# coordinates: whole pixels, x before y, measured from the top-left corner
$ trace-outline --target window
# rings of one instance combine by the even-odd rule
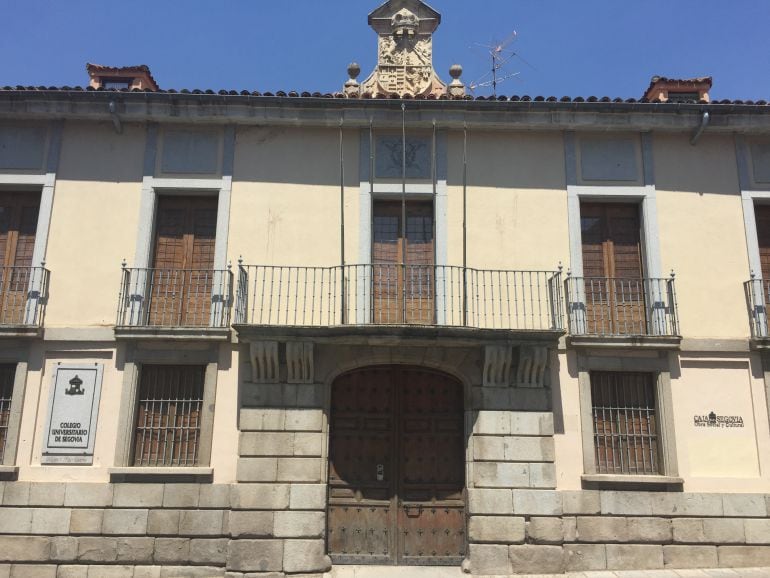
[[[35,274],[40,271],[32,268],[32,259],[35,242],[39,208],[39,195],[28,193],[0,193],[0,256],[2,268],[0,272],[0,325],[19,325],[25,323],[28,294],[31,282],[36,281]]]
[[[645,288],[643,278],[639,206],[635,204],[596,203],[582,203],[581,208],[582,255],[585,283],[587,332],[591,334],[610,335],[644,335],[648,333],[645,306]]]
[[[654,374],[629,372],[592,372],[590,377],[596,474],[656,475],[661,473],[659,456],[657,414],[655,397]]]
[[[199,465],[201,450],[201,425],[204,394],[205,366],[144,365],[141,369],[137,405],[133,457],[133,466],[156,467],[193,467]]]
[[[434,233],[433,206],[432,202],[412,201],[406,203],[406,224],[402,227],[402,206],[400,202],[378,201],[374,205],[373,223],[374,227],[372,255],[373,259],[373,322],[377,324],[433,324],[435,315],[434,296]]]
[[[217,197],[176,197],[160,197],[158,202],[154,248],[150,285],[149,326],[209,326],[214,278],[214,256],[217,214]]]
[[[14,379],[16,369],[15,365],[0,365],[0,466],[4,463],[6,449],[6,445],[9,435],[9,427]]]
[[[133,81],[133,79],[129,78],[118,78],[102,77],[102,87],[105,89],[122,90],[126,89],[130,89]]]

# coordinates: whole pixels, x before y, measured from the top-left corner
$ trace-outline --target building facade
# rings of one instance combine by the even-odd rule
[[[770,566],[770,358],[766,303],[770,298],[770,106],[765,102],[711,102],[711,79],[675,80],[656,77],[642,100],[468,97],[457,66],[445,83],[432,67],[432,38],[441,16],[419,0],[390,0],[369,16],[378,39],[378,68],[361,83],[357,64],[338,95],[159,90],[147,67],[113,68],[89,64],[90,88],[0,88],[0,238],[5,256],[0,293],[0,576],[49,576],[343,576],[347,565],[445,566],[447,575],[495,575],[613,569]]]

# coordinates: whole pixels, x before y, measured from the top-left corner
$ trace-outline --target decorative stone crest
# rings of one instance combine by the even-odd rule
[[[432,60],[432,34],[440,23],[440,14],[420,0],[390,0],[369,15],[369,23],[378,34],[378,65],[370,77],[361,84],[361,92],[406,95],[445,95],[448,87],[435,73]]]

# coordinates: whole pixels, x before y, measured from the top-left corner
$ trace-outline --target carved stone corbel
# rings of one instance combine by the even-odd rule
[[[512,360],[512,350],[511,346],[485,346],[485,353],[483,379],[483,386],[500,387],[509,385]]]
[[[250,343],[250,361],[252,369],[252,381],[255,383],[277,383],[279,380],[279,368],[278,343],[273,341],[259,341]]]
[[[548,366],[549,348],[542,346],[521,346],[519,352],[519,361],[516,378],[516,385],[520,387],[541,388],[545,386],[545,380],[546,370]]]
[[[286,347],[287,373],[287,382],[291,384],[300,384],[313,383],[314,377],[314,347],[312,342],[287,342]]]

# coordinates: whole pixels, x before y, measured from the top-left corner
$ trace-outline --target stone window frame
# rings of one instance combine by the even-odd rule
[[[671,368],[676,362],[671,358],[674,353],[660,351],[654,356],[593,355],[589,352],[577,354],[578,378],[582,445],[583,451],[583,471],[582,480],[584,484],[628,485],[667,485],[681,486],[683,482],[679,475],[671,384]],[[600,372],[637,372],[654,374],[656,411],[659,445],[659,454],[662,472],[660,475],[610,474],[598,474],[595,460],[594,429],[592,414],[591,375],[593,371]]]
[[[401,137],[402,133],[388,128],[371,127],[359,131],[359,210],[358,251],[357,264],[372,264],[373,216],[374,201],[389,200],[400,201],[403,193],[402,179],[376,178],[376,161],[375,157],[378,137]],[[433,129],[418,130],[417,137],[431,140],[431,153],[433,157],[432,174],[428,179],[406,179],[406,201],[433,201],[434,215],[434,265],[439,266],[449,265],[448,254],[449,231],[448,208],[448,131],[434,125]],[[367,304],[356,313],[359,322],[365,322],[369,308]],[[361,292],[358,297],[361,303],[366,303],[366,296]],[[443,308],[439,305],[436,309],[440,312]],[[361,289],[366,285],[359,283]],[[411,135],[407,134],[407,142]]]
[[[568,199],[568,224],[570,243],[570,265],[572,276],[583,277],[581,216],[580,206],[582,201],[616,201],[640,204],[644,275],[653,279],[662,277],[657,212],[657,196],[654,176],[653,141],[651,133],[632,133],[640,139],[641,182],[634,184],[626,183],[619,185],[608,182],[594,182],[587,184],[579,178],[579,142],[581,137],[576,132],[568,131],[565,135],[565,159]],[[618,136],[628,137],[628,133],[618,133]]]
[[[58,168],[61,152],[63,128],[63,122],[54,122],[47,125],[42,125],[47,131],[43,164],[39,169],[25,170],[0,170],[0,190],[7,190],[24,193],[35,193],[40,195],[40,200],[35,240],[31,262],[33,267],[43,267],[45,264]],[[29,308],[27,319],[31,324],[36,308]]]
[[[753,168],[750,148],[752,141],[739,134],[736,138],[736,155],[738,167],[739,180],[747,245],[749,269],[757,279],[762,279],[762,273],[756,224],[755,205],[759,203],[770,203],[770,186],[763,183],[759,186],[753,181]]]
[[[28,351],[8,349],[0,357],[0,364],[16,365],[15,371],[9,421],[6,436],[6,444],[3,459],[0,463],[0,480],[7,479],[13,480],[17,477],[19,468],[17,464],[19,440],[21,427],[23,408],[26,390],[29,367],[28,359]]]
[[[158,197],[162,195],[192,195],[209,194],[216,195],[218,199],[214,267],[215,270],[224,270],[227,265],[227,254],[234,161],[235,139],[235,130],[233,126],[224,127],[220,164],[222,173],[220,178],[201,178],[194,175],[182,176],[178,178],[156,177],[157,166],[160,161],[159,143],[161,130],[157,124],[149,124],[147,130],[139,221],[136,244],[134,267],[141,269],[149,267],[150,263]]]
[[[147,344],[128,344],[123,369],[120,409],[114,465],[109,471],[113,482],[191,482],[213,482],[213,469],[210,465],[212,448],[219,361],[218,346],[210,345],[203,348],[175,343],[164,344],[153,341]],[[198,466],[194,467],[145,467],[133,466],[131,460],[134,443],[134,434],[137,416],[140,374],[143,365],[192,365],[205,367],[199,443]]]

